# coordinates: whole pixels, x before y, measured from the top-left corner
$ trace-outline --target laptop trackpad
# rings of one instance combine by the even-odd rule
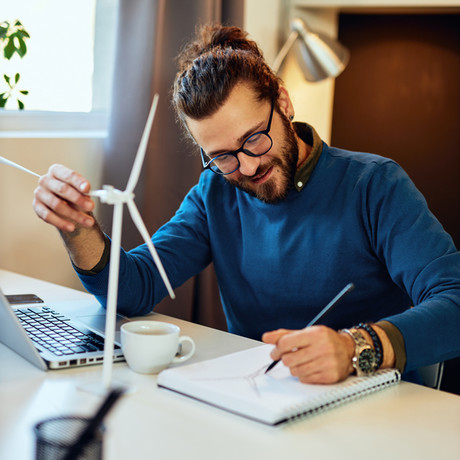
[[[101,315],[96,314],[96,315],[75,316],[75,319],[82,323],[86,326],[99,332],[103,335],[105,332],[106,314],[99,314]],[[121,325],[129,320],[121,315],[117,315],[116,320],[116,324],[117,340],[119,340],[119,333]]]

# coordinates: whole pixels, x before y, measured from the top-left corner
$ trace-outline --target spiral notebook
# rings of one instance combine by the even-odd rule
[[[313,385],[300,383],[298,379],[291,376],[288,369],[281,362],[267,374],[263,373],[271,361],[269,354],[273,347],[272,345],[264,345],[202,362],[175,367],[164,370],[158,376],[157,385],[161,388],[168,389],[217,407],[269,425],[278,425],[288,421],[309,416],[390,386],[400,381],[400,374],[396,369],[382,370],[370,377],[359,377],[351,376],[343,382],[331,385]]]

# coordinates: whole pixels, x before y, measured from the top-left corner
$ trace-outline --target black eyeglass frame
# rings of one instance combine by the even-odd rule
[[[240,168],[240,162],[237,155],[240,151],[247,155],[251,157],[259,157],[264,155],[270,151],[273,145],[273,141],[269,133],[271,126],[274,110],[274,102],[272,99],[271,105],[271,109],[269,119],[267,126],[265,130],[255,132],[246,138],[239,149],[229,152],[218,155],[206,162],[205,156],[206,154],[204,150],[200,147],[200,150],[203,168],[205,169],[209,169],[216,174],[221,175],[226,175],[231,174],[236,171]],[[244,146],[251,138],[261,134],[262,134],[268,137],[270,141],[270,147],[264,152],[260,154],[255,154],[244,148]],[[223,156],[227,156],[229,155],[235,157],[239,165],[233,170],[229,172],[225,173],[216,171],[209,166],[217,159]]]

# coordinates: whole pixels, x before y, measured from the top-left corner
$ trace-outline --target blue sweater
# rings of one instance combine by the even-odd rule
[[[228,184],[224,178],[207,171],[203,172],[198,184],[191,189],[174,217],[151,237],[174,288],[178,286],[214,261],[222,302],[230,332],[257,339],[266,331],[278,328],[302,328],[350,281],[357,286],[325,319],[324,324],[336,329],[352,326],[362,321],[389,320],[403,333],[407,356],[406,371],[460,355],[460,253],[456,251],[452,240],[428,209],[425,200],[402,169],[393,161],[379,156],[342,150],[323,145],[323,151],[309,180],[301,191],[291,190],[286,200],[278,204],[266,204]],[[121,251],[118,308],[125,315],[147,314],[167,293],[146,246],[142,245],[129,252]],[[86,288],[105,305],[108,274],[107,267],[95,276],[80,276]]]

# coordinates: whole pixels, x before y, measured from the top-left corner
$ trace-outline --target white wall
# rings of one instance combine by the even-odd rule
[[[289,31],[289,20],[295,17],[302,17],[311,28],[334,37],[337,35],[337,12],[332,9],[314,9],[292,8],[288,11],[283,11],[282,6],[287,3],[280,0],[247,0],[245,7],[245,28],[262,49],[269,64],[273,63],[279,50],[279,36],[287,38]],[[304,121],[314,126],[323,140],[329,143],[331,135],[332,112],[333,104],[334,80],[330,79],[322,82],[310,83],[305,80],[295,58],[289,53],[287,59],[281,70],[280,75],[289,93],[295,109],[295,120]]]
[[[82,289],[81,284],[71,268],[67,255],[57,230],[41,221],[35,214],[32,208],[33,192],[37,184],[36,178],[23,172],[4,165],[0,165],[0,208],[1,212],[0,229],[0,268],[13,271],[70,287]],[[0,155],[25,167],[39,174],[44,174],[52,163],[62,163],[86,175],[95,187],[99,188],[103,149],[103,139],[68,138],[0,138]]]

